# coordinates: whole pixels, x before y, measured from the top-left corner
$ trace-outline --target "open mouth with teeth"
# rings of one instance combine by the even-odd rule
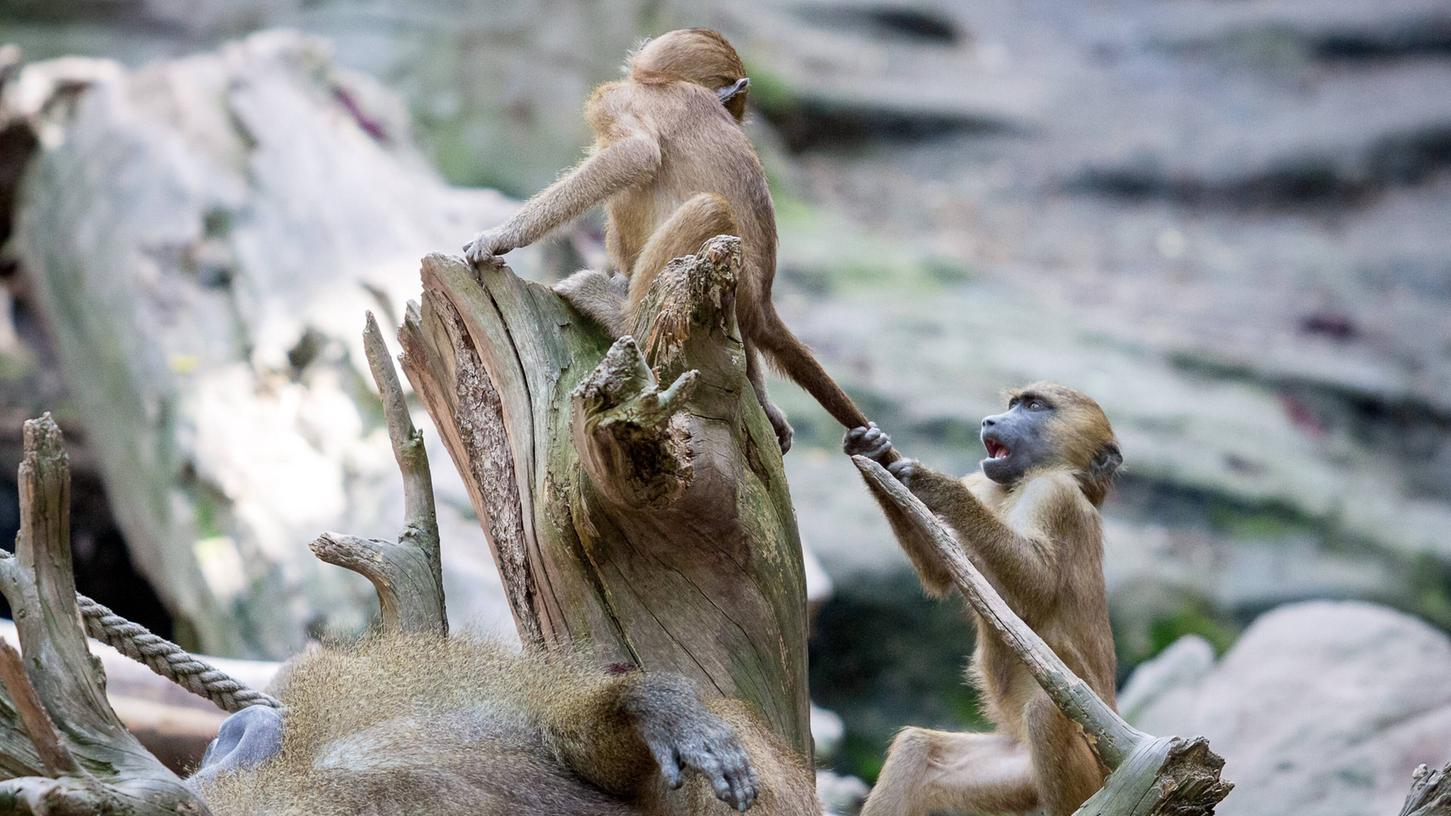
[[[1011,450],[1005,445],[994,439],[988,438],[983,440],[990,460],[1005,459],[1011,455]]]

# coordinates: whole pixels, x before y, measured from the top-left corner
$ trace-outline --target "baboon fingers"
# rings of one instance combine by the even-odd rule
[[[689,763],[709,780],[717,798],[730,803],[732,795],[730,781],[719,759],[712,754],[709,749],[704,747],[694,754]]]
[[[905,458],[902,458],[888,465],[887,468],[892,475],[904,484],[908,484],[915,475],[920,464],[917,460]]]
[[[757,782],[746,751],[730,727],[723,727],[718,730],[710,730],[702,736],[691,740],[679,749],[678,753],[684,765],[698,772],[708,780],[716,797],[740,812],[748,808],[757,796]]]
[[[866,456],[874,459],[878,459],[892,448],[891,437],[876,428],[874,423],[863,437],[862,441]]]
[[[732,801],[738,811],[745,812],[754,802],[757,795],[757,778],[743,747],[736,746],[729,759],[727,772],[731,781]]]
[[[874,422],[864,426],[859,426],[848,431],[843,442],[843,449],[849,455],[861,455],[879,461],[893,450],[890,436],[880,430]]]
[[[777,438],[780,449],[783,455],[790,450],[794,437],[794,430],[782,411],[772,403],[766,402],[764,407]]]
[[[743,774],[737,773],[730,776],[730,801],[738,811],[743,812],[750,807],[754,797],[754,791],[749,788],[747,780]]]
[[[683,783],[683,770],[685,766],[684,760],[674,749],[663,749],[651,750],[667,786],[671,789],[679,789]]]
[[[759,779],[753,765],[748,764],[746,771],[746,782],[750,800],[753,804],[758,795],[760,786]]]
[[[463,248],[465,256],[470,262],[476,265],[488,263],[493,264],[503,263],[498,256],[510,249],[495,230],[487,230],[480,233]]]

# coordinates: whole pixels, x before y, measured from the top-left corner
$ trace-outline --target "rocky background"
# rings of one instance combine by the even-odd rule
[[[78,442],[80,587],[122,612],[213,653],[278,657],[321,632],[350,630],[366,617],[367,587],[317,567],[301,545],[324,528],[386,536],[401,520],[397,481],[357,340],[365,307],[395,324],[425,251],[453,250],[573,161],[587,138],[578,107],[641,35],[688,23],[718,26],[738,45],[753,75],[754,134],[772,179],[782,236],[776,299],[785,318],[904,450],[946,470],[975,466],[977,422],[1009,384],[1056,378],[1094,394],[1114,421],[1128,461],[1108,510],[1108,573],[1123,676],[1154,656],[1125,690],[1124,709],[1151,731],[1207,733],[1239,786],[1223,813],[1392,813],[1416,763],[1451,759],[1451,657],[1451,145],[1451,7],[1429,0],[1124,0],[1120,2],[495,2],[0,0],[0,102],[0,221],[7,321],[0,321],[0,462],[17,460],[19,420],[49,408]],[[957,604],[926,602],[837,443],[841,432],[801,390],[779,381],[773,392],[798,429],[787,463],[803,535],[824,566],[813,654],[813,697],[842,718],[831,764],[870,780],[896,727],[979,725],[960,672],[972,635]],[[434,451],[453,619],[508,630],[490,561],[445,454]],[[542,280],[600,261],[597,223],[510,258],[519,271]],[[0,484],[0,526],[14,526],[14,489]],[[1293,603],[1317,597],[1378,603]]]

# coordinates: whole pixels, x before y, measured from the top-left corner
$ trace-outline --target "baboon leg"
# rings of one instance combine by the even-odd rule
[[[1103,785],[1104,777],[1097,760],[1079,727],[1062,714],[1047,695],[1040,692],[1027,704],[1025,720],[1028,732],[1029,751],[1038,779],[1038,793],[1047,816],[1069,816]]]
[[[598,271],[585,269],[578,271],[553,286],[553,290],[578,311],[603,326],[614,339],[627,334],[626,319],[626,294],[628,286],[623,276],[617,273],[612,276]]]
[[[739,236],[740,231],[729,204],[722,196],[702,192],[690,198],[653,232],[642,248],[631,271],[629,302],[631,320],[660,271],[674,258],[695,254],[708,239],[724,234]]]
[[[1035,808],[1040,800],[1034,786],[1032,764],[1025,746],[999,733],[953,733],[909,727],[899,733],[890,747],[886,763],[862,811],[860,816],[927,816],[938,813],[1022,812]]]
[[[794,435],[794,430],[783,412],[770,401],[765,382],[764,364],[750,340],[743,340],[746,358],[746,375],[758,400],[764,410],[776,435],[780,449],[783,454],[789,451]]]

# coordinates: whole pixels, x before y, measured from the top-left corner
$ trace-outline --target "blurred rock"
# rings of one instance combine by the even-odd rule
[[[1157,656],[1137,667],[1118,696],[1117,704],[1120,714],[1131,722],[1139,721],[1145,712],[1168,695],[1197,684],[1215,667],[1215,652],[1208,641],[1198,635],[1186,635],[1177,640]]]
[[[1128,661],[1163,648],[1165,630],[1188,618],[1214,641],[1276,604],[1325,596],[1384,600],[1451,627],[1451,433],[1451,232],[1440,227],[1451,218],[1451,96],[1432,90],[1451,82],[1451,12],[1436,0],[1198,3],[1131,2],[1100,7],[990,1],[963,5],[920,3],[783,4],[772,13],[810,31],[792,54],[769,43],[799,39],[789,27],[741,34],[767,75],[810,99],[830,83],[847,83],[863,112],[935,97],[935,111],[974,108],[997,127],[870,133],[844,151],[821,122],[811,144],[795,144],[792,197],[811,206],[781,207],[781,261],[775,291],[781,313],[864,408],[912,455],[959,473],[977,465],[977,419],[998,408],[1001,388],[1045,377],[1077,385],[1101,401],[1122,439],[1127,463],[1108,506],[1108,575]],[[836,449],[841,432],[794,388],[772,391],[797,428],[797,446],[787,463],[802,525],[844,596],[854,572],[901,568],[890,534]],[[903,9],[933,16],[936,38],[885,33],[874,18]]]
[[[66,61],[28,65],[3,89],[5,118],[25,121],[37,138],[15,207],[14,250],[54,340],[67,381],[135,560],[199,647],[218,654],[282,656],[296,650],[310,633],[358,629],[372,593],[364,580],[316,562],[304,545],[324,529],[392,536],[401,524],[401,488],[359,342],[364,309],[395,325],[405,300],[417,292],[416,261],[426,252],[462,244],[473,232],[506,216],[513,204],[495,193],[454,190],[441,182],[412,146],[408,116],[396,98],[366,78],[335,68],[325,46],[297,34],[254,35],[221,51],[129,71],[112,63]],[[432,450],[451,606],[455,622],[496,628],[508,618],[486,547],[445,451]],[[523,269],[537,268],[528,252],[510,260]]]
[[[869,792],[869,787],[857,777],[842,775],[827,769],[816,770],[817,794],[827,813],[833,816],[853,816],[859,812]]]
[[[844,732],[844,726],[841,716],[813,704],[810,711],[811,729],[814,742],[815,754],[818,760],[827,760],[834,756],[840,748]]]
[[[1440,768],[1451,756],[1451,639],[1420,621],[1382,607],[1356,602],[1312,602],[1283,607],[1260,617],[1218,663],[1210,666],[1206,643],[1187,638],[1135,672],[1120,698],[1121,708],[1137,726],[1157,735],[1204,735],[1226,762],[1224,774],[1236,787],[1217,811],[1228,816],[1291,813],[1343,816],[1398,812],[1418,763]]]
[[[87,0],[58,11],[52,4],[30,0],[0,0],[0,16],[7,18],[5,36],[17,38],[34,58],[67,54],[106,55],[133,65],[216,47],[227,40],[263,28],[287,27],[329,39],[338,64],[381,79],[405,100],[412,116],[425,125],[423,144],[434,162],[454,181],[529,190],[552,181],[561,166],[579,157],[589,135],[579,111],[593,84],[616,77],[625,52],[655,27],[648,20],[669,10],[641,0],[582,5],[564,0],[459,3],[446,0],[381,5],[363,0],[207,0],[178,4],[164,0]]]
[[[830,599],[833,591],[833,585],[832,580],[809,544],[803,540],[803,564],[805,577],[807,600],[813,612]]]

